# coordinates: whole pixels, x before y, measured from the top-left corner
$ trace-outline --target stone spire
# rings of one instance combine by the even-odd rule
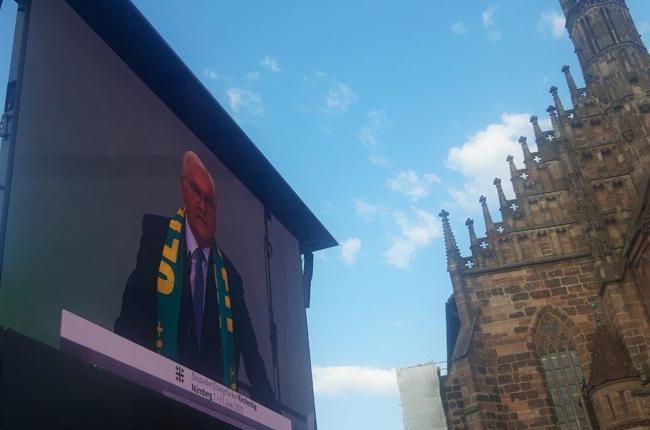
[[[486,232],[488,233],[495,230],[495,226],[494,224],[486,202],[486,196],[482,196],[478,199],[481,204],[486,228]]]
[[[549,92],[552,96],[554,101],[555,106],[558,112],[559,118],[562,118],[565,114],[565,110],[562,103],[558,93],[558,89],[556,86],[552,86],[549,90]]]
[[[514,162],[514,158],[512,155],[508,155],[506,159],[509,165],[510,175],[511,173],[511,178],[514,178],[518,176],[518,173],[517,168]]]
[[[475,232],[474,225],[474,221],[470,218],[468,218],[465,223],[468,229],[470,239],[470,243],[472,247],[478,245],[478,240]]]
[[[532,154],[527,144],[527,138],[523,136],[519,137],[519,142],[522,148],[525,163],[526,162],[528,162],[532,160]]]
[[[503,208],[507,207],[507,200],[502,187],[501,180],[500,178],[495,178],[493,182],[494,185],[496,186],[500,208]]]
[[[564,73],[570,93],[573,106],[575,107],[580,97],[576,83],[573,77],[569,67],[570,66],[566,65],[562,67],[562,72]]]
[[[538,118],[538,117],[534,115],[530,117],[530,121],[533,127],[536,140],[539,149],[541,143],[542,144],[543,144],[545,137],[539,125]]]
[[[449,213],[444,209],[438,214],[442,219],[444,239],[447,258],[449,264],[460,258],[460,252],[458,247],[452,230],[448,219]]]
[[[554,134],[556,138],[556,139],[560,139],[562,135],[562,129],[558,119],[557,110],[555,106],[551,105],[545,110],[549,113],[553,127]]]

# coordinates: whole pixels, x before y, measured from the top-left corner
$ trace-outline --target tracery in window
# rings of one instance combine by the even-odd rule
[[[584,377],[579,358],[575,347],[567,335],[569,331],[565,324],[554,315],[547,313],[539,320],[535,336],[535,341],[538,354],[541,361],[544,376],[549,393],[552,400],[559,428],[565,430],[587,430],[592,428],[590,423],[585,401],[582,390]]]

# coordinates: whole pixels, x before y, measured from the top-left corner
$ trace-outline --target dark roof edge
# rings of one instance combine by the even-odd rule
[[[302,252],[311,252],[339,245],[335,239],[225,110],[210,93],[130,0],[65,0],[76,12],[169,108],[265,206],[299,241]]]

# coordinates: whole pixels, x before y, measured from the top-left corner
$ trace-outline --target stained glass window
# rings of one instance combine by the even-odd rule
[[[566,334],[569,330],[559,319],[547,314],[539,322],[537,326],[536,344],[548,390],[554,406],[559,428],[563,430],[588,430],[592,428],[582,391],[584,377],[578,354]]]
[[[572,350],[561,350],[548,353],[541,357],[542,365],[545,377],[554,406],[560,428],[576,430],[583,429],[591,429],[588,416],[582,396],[582,387],[583,375],[576,351]]]

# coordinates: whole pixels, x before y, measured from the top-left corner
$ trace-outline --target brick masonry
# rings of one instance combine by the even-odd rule
[[[470,242],[470,256],[461,256],[445,210],[441,212],[451,283],[454,315],[448,314],[448,376],[443,388],[449,429],[559,429],[563,428],[650,429],[650,358],[647,351],[650,338],[650,208],[648,204],[650,172],[650,58],[623,0],[560,0],[587,86],[579,89],[568,66],[562,68],[573,106],[565,109],[556,86],[549,89],[553,103],[547,110],[553,129],[542,131],[537,117],[530,118],[536,137],[537,151],[531,151],[525,138],[520,139],[525,166],[516,166],[511,156],[507,158],[515,199],[506,199],[501,179],[494,180],[502,221],[494,221],[485,197],[480,198],[486,232],[484,236],[477,235],[473,220],[466,221]],[[580,388],[563,407],[575,411],[563,422],[561,408],[552,396],[553,383],[545,374],[541,358],[557,351],[573,351],[579,364]],[[597,332],[611,334],[611,340],[598,350],[594,341]],[[611,357],[624,357],[628,367],[619,373]]]

